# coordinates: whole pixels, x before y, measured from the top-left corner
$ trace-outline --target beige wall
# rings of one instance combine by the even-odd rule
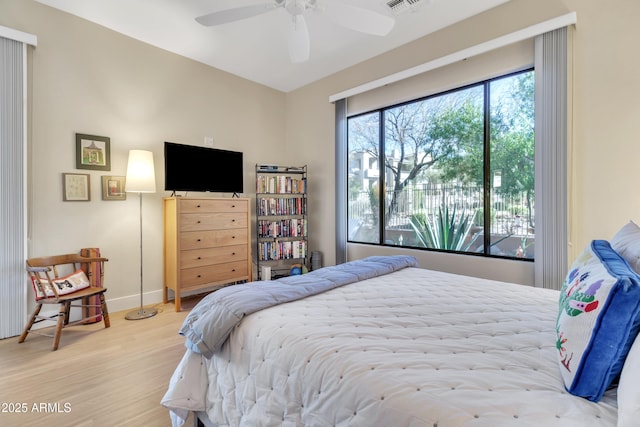
[[[105,270],[111,311],[130,308],[139,304],[139,200],[137,194],[129,194],[126,201],[101,201],[101,175],[125,175],[129,148],[154,151],[157,193],[143,195],[144,269],[146,303],[161,301],[162,277],[162,198],[170,194],[164,190],[163,141],[202,145],[205,136],[214,136],[216,147],[244,151],[245,197],[254,193],[254,165],[258,162],[277,163],[285,141],[284,94],[148,45],[30,0],[0,0],[0,24],[38,36],[38,46],[29,52],[30,93],[29,236],[29,256],[35,256],[78,251],[82,247],[100,247],[102,254],[110,260]],[[111,171],[107,172],[75,169],[75,132],[111,137]],[[62,202],[62,172],[88,172],[91,180],[91,202]]]
[[[154,150],[159,193],[144,196],[145,289],[149,291],[149,303],[159,298],[162,280],[161,198],[167,194],[162,191],[162,141],[167,140],[201,145],[204,136],[214,136],[217,147],[241,149],[245,154],[247,196],[251,195],[255,162],[309,164],[310,248],[323,251],[325,266],[335,263],[334,145],[334,110],[328,96],[574,10],[579,18],[574,37],[574,56],[571,173],[570,259],[592,238],[609,238],[623,222],[639,218],[640,199],[634,195],[640,172],[636,162],[640,91],[636,75],[640,65],[634,44],[640,37],[640,4],[635,0],[616,0],[606,3],[596,0],[515,0],[286,95],[152,47],[29,0],[0,0],[0,24],[37,35],[38,47],[30,51],[30,199],[30,255],[72,251],[87,246],[99,246],[110,259],[108,267],[109,295],[114,310],[136,306],[138,280],[138,198],[131,194],[125,202],[100,201],[100,176],[107,173],[91,172],[92,201],[88,203],[62,203],[61,172],[74,172],[74,133],[79,132],[112,137],[112,175],[125,175],[127,150],[134,148]],[[531,264],[490,261],[476,258],[421,253],[422,266],[531,283]],[[349,251],[353,257],[374,251],[355,244]]]
[[[311,200],[320,200],[322,204],[314,205],[313,216],[322,216],[322,226],[329,230],[334,228],[333,178],[334,174],[333,162],[329,161],[333,156],[333,109],[327,106],[329,96],[362,84],[418,65],[454,52],[572,11],[578,12],[574,38],[573,109],[571,135],[573,142],[570,155],[570,239],[569,260],[573,259],[590,239],[611,237],[620,226],[630,219],[640,221],[640,197],[636,196],[636,183],[640,181],[640,170],[635,164],[640,145],[636,143],[640,121],[640,85],[637,79],[640,60],[634,49],[636,41],[640,39],[640,3],[635,0],[616,0],[606,3],[596,0],[512,0],[508,3],[341,72],[287,95],[287,141],[292,146],[301,146],[304,152],[310,154],[310,171],[316,176],[321,176],[322,187],[313,189],[321,194],[311,194]],[[420,253],[421,266],[465,273],[528,284],[533,282],[533,265],[511,261],[489,262],[481,258],[427,253]],[[311,238],[321,240],[320,245],[328,262],[335,257],[333,237],[326,233]],[[381,252],[380,249],[359,245],[349,245],[349,257],[356,257]]]

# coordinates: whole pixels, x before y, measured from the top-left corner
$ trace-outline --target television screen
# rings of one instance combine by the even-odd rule
[[[243,193],[243,153],[241,152],[181,144],[166,141],[164,147],[165,169],[165,191],[187,191],[210,192]]]

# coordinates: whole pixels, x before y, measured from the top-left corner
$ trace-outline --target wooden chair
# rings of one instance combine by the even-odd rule
[[[104,294],[107,288],[91,286],[85,282],[85,278],[78,279],[82,274],[71,275],[88,263],[101,262],[100,275],[102,280],[104,263],[109,260],[102,257],[84,257],[77,254],[66,254],[47,257],[31,258],[26,261],[26,271],[33,284],[36,301],[36,306],[27,323],[19,339],[19,343],[24,342],[29,332],[47,336],[53,337],[53,351],[57,350],[63,328],[79,324],[102,317],[106,329],[110,326],[108,311]],[[54,335],[31,331],[32,326],[42,321],[57,321]],[[59,310],[57,314],[47,315],[40,315],[43,304],[59,304]],[[82,307],[81,319],[73,322],[69,321],[71,307]],[[73,290],[74,284],[82,282],[83,289]],[[72,274],[60,276],[59,272],[63,272],[70,269]],[[87,312],[87,307],[96,309],[91,312]],[[82,301],[78,304],[71,304],[77,301]]]

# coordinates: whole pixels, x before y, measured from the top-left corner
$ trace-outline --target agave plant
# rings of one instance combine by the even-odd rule
[[[477,237],[477,235],[467,242],[467,238],[472,224],[473,214],[458,213],[455,206],[450,214],[449,209],[447,205],[439,207],[438,214],[431,217],[427,217],[423,215],[412,215],[410,222],[416,234],[417,240],[423,247],[459,251],[464,251],[468,249]]]

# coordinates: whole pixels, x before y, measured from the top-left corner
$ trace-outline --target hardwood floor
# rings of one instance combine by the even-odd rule
[[[51,352],[52,338],[30,334],[24,343],[18,345],[16,337],[0,341],[0,426],[96,426],[100,427],[123,426],[170,426],[169,412],[159,403],[167,388],[170,377],[185,351],[184,338],[177,333],[190,308],[198,301],[199,297],[183,298],[181,313],[176,313],[173,303],[155,305],[159,313],[152,318],[130,321],[124,319],[125,312],[110,313],[111,327],[105,330],[103,323],[73,327],[63,330],[59,350]]]

